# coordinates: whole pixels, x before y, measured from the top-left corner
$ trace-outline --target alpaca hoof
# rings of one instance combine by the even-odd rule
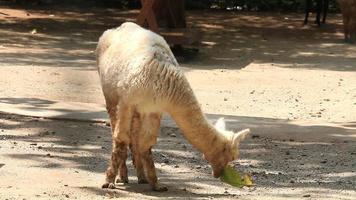
[[[146,184],[149,182],[144,178],[139,178],[138,180],[138,184]]]
[[[106,183],[102,185],[103,190],[105,188],[111,189],[115,189],[116,188],[114,183]]]
[[[165,186],[158,185],[154,187],[153,187],[152,191],[153,189],[153,191],[162,192],[168,191],[168,188]]]
[[[116,183],[121,183],[125,184],[129,183],[128,179],[126,176],[125,178],[121,178],[116,180]]]

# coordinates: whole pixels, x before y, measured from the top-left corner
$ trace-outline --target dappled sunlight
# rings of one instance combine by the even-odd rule
[[[18,88],[28,88],[27,97],[17,97],[21,92],[14,90],[0,98],[0,108],[4,112],[37,117],[26,117],[0,113],[0,150],[6,152],[0,154],[0,172],[7,181],[0,184],[1,189],[15,190],[14,177],[24,177],[25,183],[19,181],[17,187],[41,188],[42,182],[72,193],[67,198],[76,199],[76,191],[85,191],[86,199],[99,198],[170,198],[175,199],[250,198],[268,196],[278,199],[289,197],[305,197],[332,199],[336,197],[350,199],[350,194],[355,194],[356,166],[356,123],[352,119],[353,109],[344,111],[342,105],[354,106],[353,90],[350,83],[356,68],[356,46],[343,43],[341,15],[331,14],[327,25],[319,28],[312,25],[302,26],[303,14],[187,11],[188,26],[204,32],[199,52],[191,53],[190,58],[182,62],[182,67],[200,102],[210,121],[214,122],[221,117],[225,118],[228,130],[237,131],[246,128],[251,128],[251,135],[239,145],[240,158],[230,164],[242,173],[249,173],[256,183],[255,187],[240,189],[229,186],[212,177],[210,165],[183,136],[172,120],[164,116],[157,144],[152,150],[160,182],[169,186],[169,191],[165,193],[152,192],[148,185],[138,185],[130,154],[127,162],[130,183],[126,185],[117,184],[114,191],[100,189],[110,158],[112,137],[104,104],[76,103],[75,101],[104,103],[96,68],[94,51],[99,36],[108,28],[116,27],[125,21],[134,21],[139,10],[125,10],[92,8],[81,11],[73,8],[48,10],[40,8],[17,12],[18,17],[0,16],[0,67],[12,73],[2,78],[4,85],[12,85],[12,78],[18,78]],[[29,174],[40,180],[31,186]],[[20,72],[24,67],[31,72],[31,76]],[[334,79],[324,78],[335,76],[336,72],[343,75]],[[40,89],[43,96],[33,94]],[[67,103],[47,99],[62,99]],[[199,76],[190,76],[199,72]]]
[[[282,199],[284,189],[293,188],[295,192],[307,191],[314,196],[320,195],[316,192],[312,192],[314,188],[319,188],[318,191],[325,189],[332,191],[341,189],[346,192],[353,192],[352,186],[356,174],[350,171],[356,164],[352,156],[356,156],[355,152],[344,151],[355,146],[355,141],[351,140],[345,143],[343,137],[336,141],[330,133],[343,133],[344,129],[319,125],[317,129],[311,125],[300,126],[296,123],[292,124],[287,120],[230,116],[224,116],[229,130],[240,130],[246,127],[251,128],[252,135],[240,144],[240,159],[231,164],[241,172],[251,174],[257,185],[249,190],[241,190],[227,186],[211,176],[211,167],[194,148],[185,139],[177,128],[162,127],[158,142],[153,151],[154,158],[159,177],[162,183],[169,186],[169,191],[165,193],[151,193],[149,185],[136,185],[136,179],[130,156],[128,162],[130,185],[117,185],[117,190],[111,191],[98,189],[103,180],[104,173],[110,157],[111,141],[110,128],[101,123],[91,123],[40,119],[10,115],[3,115],[4,119],[0,123],[0,129],[4,130],[0,142],[2,147],[11,150],[4,154],[0,154],[6,170],[7,159],[33,170],[37,168],[46,170],[62,169],[71,175],[73,180],[84,179],[89,182],[74,183],[69,181],[68,190],[83,190],[98,196],[134,193],[134,195],[142,195],[156,197],[176,197],[179,190],[178,198],[209,196],[219,198],[250,194],[269,193]],[[31,100],[41,106],[49,103],[38,100]],[[222,115],[208,115],[209,119],[215,120]],[[281,193],[277,194],[272,192],[275,188],[279,188]],[[305,137],[315,134],[320,135],[317,137]],[[323,132],[322,140],[318,138]],[[339,156],[346,153],[351,155]],[[293,196],[291,192],[285,193]],[[19,121],[15,124],[11,121]]]
[[[222,66],[233,69],[240,69],[247,65],[251,59],[261,62],[273,62],[277,64],[286,64],[289,68],[300,62],[307,68],[334,70],[354,70],[354,66],[350,64],[356,56],[352,51],[356,48],[342,42],[342,28],[340,15],[330,14],[327,25],[319,29],[312,26],[302,26],[303,15],[299,14],[286,14],[239,12],[223,12],[187,11],[187,26],[200,29],[203,33],[202,46],[198,55],[186,62],[192,64],[196,67],[208,69],[218,68]],[[120,25],[123,21],[134,21],[139,10],[95,9],[87,9],[78,13],[76,9],[62,9],[58,8],[50,11],[38,9],[21,11],[30,15],[22,14],[17,18],[11,20],[5,17],[0,26],[5,28],[0,31],[8,37],[0,38],[5,48],[0,48],[0,61],[13,65],[23,65],[58,66],[62,67],[69,66],[85,67],[95,65],[93,52],[98,38],[104,30]],[[316,58],[303,52],[306,46],[315,54]],[[17,51],[28,45],[32,45],[31,51]],[[350,59],[345,66],[338,61],[344,58]],[[319,59],[326,63],[330,65],[320,65]],[[36,28],[37,34],[30,34]],[[92,23],[86,23],[90,19]],[[291,48],[291,42],[293,42],[293,48]]]
[[[79,120],[88,121],[89,118],[93,121],[102,121],[106,120],[107,116],[106,110],[103,105],[98,104],[94,104],[86,103],[88,104],[83,104],[76,102],[67,102],[64,104],[60,102],[56,101],[50,101],[42,99],[34,98],[0,98],[0,107],[3,112],[14,113],[30,116],[45,117],[50,117],[56,119]],[[13,106],[6,106],[11,105]]]

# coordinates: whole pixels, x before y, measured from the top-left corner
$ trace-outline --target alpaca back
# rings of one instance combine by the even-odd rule
[[[168,45],[162,37],[133,23],[123,23],[120,27],[106,31],[99,40],[96,52],[97,54],[97,64],[105,97],[110,98],[114,95],[119,95],[120,99],[137,106],[138,112],[159,112],[166,111],[171,104],[178,102],[182,103],[196,101],[190,86],[180,69]]]

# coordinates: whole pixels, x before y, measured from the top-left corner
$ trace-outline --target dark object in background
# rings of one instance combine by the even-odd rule
[[[323,16],[322,23],[325,24],[327,14],[329,6],[329,0],[316,0],[316,18],[315,22],[319,27],[321,24],[320,20],[321,14],[322,12],[323,14]],[[306,0],[305,18],[304,23],[305,24],[309,23],[308,22],[309,13],[312,11],[313,5],[313,1],[311,0]]]
[[[343,17],[344,31],[344,36],[345,42],[348,42],[352,43],[356,42],[356,0],[338,0],[339,4],[340,4],[341,12]]]
[[[139,14],[137,18],[137,24],[148,29],[157,33],[163,36],[170,45],[192,45],[199,44],[201,37],[201,32],[196,30],[192,30],[191,28],[187,28],[186,24],[185,13],[185,0],[141,0],[142,7]]]

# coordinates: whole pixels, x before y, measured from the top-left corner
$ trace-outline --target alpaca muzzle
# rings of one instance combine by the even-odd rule
[[[213,169],[212,174],[214,177],[215,178],[219,178],[221,176],[223,169]]]

